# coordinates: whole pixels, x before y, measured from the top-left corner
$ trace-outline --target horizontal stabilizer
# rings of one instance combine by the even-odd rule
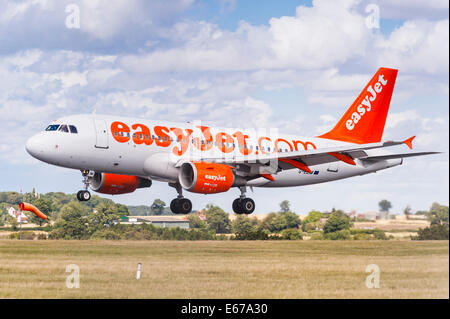
[[[396,154],[377,156],[373,156],[361,158],[360,159],[364,161],[378,161],[391,159],[404,158],[409,157],[426,155],[437,154],[442,153],[440,152],[418,152],[414,153],[410,153]]]

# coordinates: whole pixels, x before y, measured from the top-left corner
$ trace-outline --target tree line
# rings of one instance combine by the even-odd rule
[[[353,229],[353,220],[341,210],[334,209],[330,212],[311,211],[302,221],[296,213],[291,211],[290,205],[287,200],[281,202],[279,211],[267,214],[263,219],[259,219],[255,216],[238,215],[232,221],[229,214],[217,206],[210,204],[203,210],[206,221],[195,213],[187,215],[190,229],[156,227],[150,224],[136,225],[126,225],[118,223],[120,217],[130,215],[129,207],[95,195],[87,202],[80,202],[76,200],[75,194],[49,193],[37,196],[34,190],[30,193],[0,192],[0,226],[10,224],[13,230],[17,230],[17,222],[6,213],[6,205],[16,205],[23,201],[28,202],[36,206],[49,217],[50,223],[45,222],[33,214],[27,214],[29,221],[42,226],[41,230],[48,232],[48,237],[52,239],[164,239],[189,240],[210,240],[221,239],[244,240],[299,240],[303,239],[324,240],[352,240],[389,239],[382,230],[374,229]],[[420,212],[427,216],[431,223],[430,227],[419,230],[418,235],[411,239],[417,240],[438,239],[448,239],[448,219],[449,211],[448,207],[434,203],[428,212]],[[156,199],[150,208],[158,215],[167,214],[164,201]],[[383,209],[389,209],[390,203],[384,203]],[[147,205],[141,209],[148,209]]]

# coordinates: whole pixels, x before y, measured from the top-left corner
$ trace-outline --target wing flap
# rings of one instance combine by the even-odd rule
[[[346,155],[350,155],[353,158],[357,158],[367,156],[367,154],[363,151],[372,149],[388,147],[403,144],[403,141],[386,141],[388,142],[383,142],[363,144],[352,144],[336,147],[332,147],[309,150],[281,153],[276,153],[242,156],[231,157],[227,158],[212,158],[200,157],[192,158],[189,160],[200,161],[204,161],[228,164],[255,164],[259,163],[266,164],[272,161],[276,161],[279,159],[285,159],[300,160],[304,162],[308,165],[314,165],[337,161],[337,158],[328,153],[342,153]]]

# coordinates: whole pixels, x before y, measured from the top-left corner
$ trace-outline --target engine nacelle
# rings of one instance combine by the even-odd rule
[[[180,183],[183,188],[191,192],[207,194],[218,193],[228,191],[233,184],[234,178],[234,174],[230,166],[222,164],[202,162],[186,162],[181,165],[178,178]]]
[[[134,192],[138,188],[150,187],[152,183],[151,180],[146,179],[135,176],[113,174],[109,173],[100,173],[96,172],[93,177],[89,178],[89,182],[91,189],[97,192],[105,194],[110,194],[112,195],[129,193]]]

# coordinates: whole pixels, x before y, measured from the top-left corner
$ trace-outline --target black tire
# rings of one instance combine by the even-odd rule
[[[170,210],[173,212],[171,213],[178,214],[179,212],[179,199],[175,198],[177,199],[173,199],[170,204]]]
[[[82,191],[78,191],[76,196],[78,200],[78,201],[82,201],[81,195]]]
[[[242,199],[238,198],[234,200],[232,204],[233,211],[237,214],[241,214],[243,213],[242,209],[241,200]]]
[[[179,201],[179,212],[182,214],[187,214],[191,212],[192,210],[192,204],[190,200],[185,198],[184,198]]]
[[[245,198],[241,200],[240,205],[243,213],[248,214],[246,215],[253,213],[255,209],[255,202],[250,198]]]
[[[82,191],[82,192],[80,196],[82,199],[82,201],[89,201],[91,197],[91,195],[89,191]]]

